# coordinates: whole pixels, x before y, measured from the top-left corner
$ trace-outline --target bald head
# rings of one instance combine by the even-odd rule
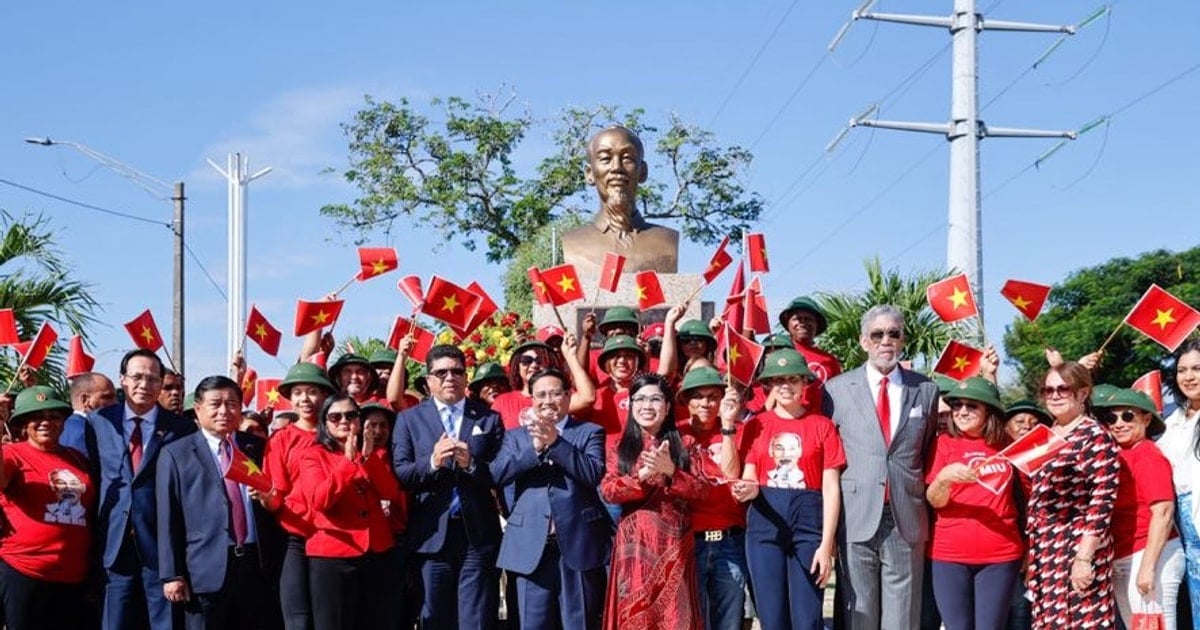
[[[587,145],[589,159],[595,155],[600,145],[602,139],[611,136],[622,137],[635,147],[637,152],[637,159],[640,161],[644,160],[644,147],[639,137],[633,132],[624,126],[618,125],[612,125],[602,130],[593,136]]]
[[[70,390],[71,404],[76,411],[86,413],[116,403],[116,395],[114,385],[109,378],[100,373],[94,372],[80,374],[72,379]]]

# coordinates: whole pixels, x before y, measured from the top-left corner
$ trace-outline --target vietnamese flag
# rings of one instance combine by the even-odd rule
[[[410,300],[414,307],[418,307],[424,300],[424,292],[422,282],[418,276],[414,275],[408,275],[399,280],[397,286],[398,290]]]
[[[545,305],[551,304],[550,296],[545,282],[542,277],[539,269],[536,266],[528,268],[527,273],[535,299],[538,304]]]
[[[332,325],[337,321],[344,304],[344,300],[322,301],[311,302],[300,299],[297,304],[294,331],[295,336],[302,336]]]
[[[34,369],[41,368],[49,353],[57,341],[59,335],[49,323],[44,320],[37,334],[31,342],[29,342],[27,350],[24,351],[24,363]]]
[[[253,408],[251,404],[254,398],[256,391],[256,385],[258,378],[257,371],[252,368],[248,368],[244,373],[241,384],[242,402],[244,408]]]
[[[744,315],[741,330],[753,330],[755,334],[770,334],[771,326],[765,296],[762,295],[762,289],[760,279],[756,276],[745,291],[744,308]]]
[[[4,346],[16,344],[20,341],[19,334],[16,325],[15,313],[12,308],[0,309],[0,346]]]
[[[260,466],[242,452],[230,438],[230,462],[228,468],[223,471],[223,477],[262,492],[270,492],[272,488],[271,482]]]
[[[163,347],[164,343],[150,310],[146,309],[134,319],[124,324],[136,347],[156,352]]]
[[[1029,282],[1009,279],[1001,289],[1000,293],[1030,321],[1034,321],[1040,314],[1051,290],[1051,286]]]
[[[482,286],[477,281],[473,281],[468,285],[467,289],[476,295],[481,299],[478,307],[468,324],[462,331],[462,336],[466,337],[499,310],[498,306]]]
[[[755,374],[764,352],[764,347],[745,337],[731,327],[727,325],[724,328],[725,354],[727,372],[733,379],[745,385],[751,385]]]
[[[707,268],[702,274],[706,284],[711,284],[733,261],[732,256],[726,251],[730,239],[727,235],[721,242],[711,258]]]
[[[979,314],[966,274],[958,274],[927,286],[926,292],[928,303],[942,321],[952,323]]]
[[[751,273],[765,273],[769,272],[769,262],[766,248],[764,235],[760,233],[751,233],[746,236],[746,242],[747,254],[749,261],[749,265]]]
[[[944,375],[954,380],[961,381],[977,375],[981,368],[981,364],[984,354],[981,350],[951,339],[940,356],[934,368],[934,372]]]
[[[434,275],[432,279],[424,302],[421,307],[420,311],[445,323],[458,331],[465,329],[479,306],[481,299],[478,295],[438,276]]]
[[[1164,409],[1164,402],[1162,392],[1162,379],[1160,370],[1153,370],[1141,376],[1131,385],[1131,389],[1144,393],[1151,398],[1157,411],[1161,415]]]
[[[245,334],[256,342],[263,351],[272,356],[277,356],[282,336],[281,332],[270,324],[263,314],[253,304],[247,320]]]
[[[626,257],[622,255],[612,252],[606,252],[604,262],[601,269],[599,283],[600,288],[611,293],[616,292],[622,271],[626,261]]]
[[[1061,450],[1067,446],[1067,442],[1044,425],[1038,424],[997,454],[1008,460],[1019,470],[1026,475],[1030,476],[1035,473],[1054,458]]]
[[[424,362],[429,351],[435,343],[435,335],[426,329],[406,318],[398,315],[391,330],[387,344],[389,348],[398,351],[402,340],[407,334],[412,334],[415,340],[415,344],[408,357],[419,362]]]
[[[1185,303],[1156,284],[1152,284],[1123,321],[1149,337],[1172,352],[1200,325],[1200,312]]]
[[[256,384],[256,401],[260,409],[269,407],[274,409],[275,412],[292,410],[292,406],[289,399],[283,397],[279,390],[279,385],[283,380],[279,378],[258,378]]]
[[[395,248],[385,247],[359,247],[358,251],[361,270],[356,280],[363,281],[386,273],[398,268],[398,256]]]
[[[722,319],[736,330],[741,330],[745,317],[745,296],[746,290],[745,285],[744,266],[739,262],[730,290],[726,298],[726,306],[722,313]]]
[[[644,310],[665,303],[666,299],[657,272],[649,270],[639,272],[635,275],[636,291],[639,309]]]
[[[91,372],[95,363],[95,358],[87,353],[83,346],[82,337],[79,335],[74,335],[70,340],[67,360],[66,365],[66,378],[70,379],[85,373]]]
[[[540,270],[540,275],[545,286],[551,303],[557,306],[562,306],[585,298],[579,277],[574,264],[563,264],[551,268]]]

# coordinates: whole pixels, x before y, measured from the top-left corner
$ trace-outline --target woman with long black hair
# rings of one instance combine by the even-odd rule
[[[1200,339],[1185,340],[1174,352],[1174,378],[1168,381],[1177,407],[1165,420],[1165,432],[1156,444],[1170,462],[1176,498],[1175,515],[1185,555],[1186,578],[1193,616],[1193,628],[1200,628],[1200,562],[1200,468],[1200,379]]]

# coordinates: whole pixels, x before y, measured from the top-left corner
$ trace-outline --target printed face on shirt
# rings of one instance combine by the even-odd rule
[[[1178,360],[1176,368],[1176,381],[1180,390],[1187,399],[1193,403],[1200,402],[1200,351],[1192,351],[1183,354]]]
[[[293,408],[300,417],[310,422],[316,422],[317,415],[327,396],[326,390],[316,385],[304,383],[299,383],[291,387],[289,399]]]
[[[242,420],[242,407],[239,390],[231,389],[214,389],[206,391],[201,398],[197,399],[194,407],[199,426],[210,433],[226,437],[240,427]]]
[[[83,526],[86,526],[86,513],[81,503],[81,499],[86,489],[82,481],[69,469],[55,469],[49,475],[49,482],[56,495],[56,502],[47,504],[44,518],[44,522]]]
[[[798,465],[802,452],[801,438],[795,433],[779,433],[772,438],[770,445],[771,456],[775,466],[772,470],[768,471],[768,487],[791,488],[797,488],[802,489],[807,487],[804,481],[804,476]]]

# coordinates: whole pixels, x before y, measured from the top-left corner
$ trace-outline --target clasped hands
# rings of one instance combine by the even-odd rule
[[[444,432],[434,447],[431,457],[431,465],[434,470],[440,467],[451,467],[451,465],[464,469],[470,468],[471,462],[471,454],[467,443],[450,436]]]
[[[676,468],[670,452],[670,443],[664,440],[656,447],[652,447],[643,451],[639,457],[639,466],[637,472],[637,477],[639,481],[645,482],[658,475],[669,478],[674,474]]]

